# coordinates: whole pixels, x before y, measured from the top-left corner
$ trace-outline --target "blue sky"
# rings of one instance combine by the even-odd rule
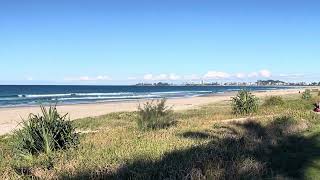
[[[320,1],[270,0],[161,0],[156,1],[150,0],[139,1],[125,0],[84,1],[60,0],[51,1],[17,0],[0,0],[0,84],[130,84],[138,82],[169,81],[167,82],[208,81],[254,81],[258,79],[279,79],[289,81],[320,81],[319,61],[320,57]]]

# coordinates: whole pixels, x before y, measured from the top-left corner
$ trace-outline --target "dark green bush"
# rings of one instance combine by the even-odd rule
[[[265,106],[279,106],[284,104],[285,103],[282,97],[280,96],[272,96],[268,98],[267,98],[264,103]]]
[[[302,94],[302,99],[308,100],[312,98],[311,91],[310,89],[306,89]]]
[[[79,142],[78,134],[76,133],[74,128],[71,123],[67,118],[67,114],[61,116],[58,112],[55,106],[51,106],[47,109],[43,106],[41,106],[42,114],[40,115],[30,114],[28,119],[23,121],[22,126],[20,130],[15,131],[14,136],[15,139],[14,148],[19,155],[23,157],[26,157],[34,155],[38,155],[41,153],[49,154],[54,151],[61,149],[65,149],[76,146]]]
[[[258,109],[258,98],[257,98],[250,92],[246,90],[241,90],[243,91],[239,91],[237,95],[234,97],[232,97],[232,109],[234,114],[243,115],[253,113],[257,111]]]
[[[173,112],[171,108],[167,106],[166,105],[166,101],[167,100],[163,99],[161,100],[146,102],[141,108],[140,104],[138,108],[138,113],[137,124],[139,128],[143,130],[148,129],[158,129],[167,127],[173,124]]]

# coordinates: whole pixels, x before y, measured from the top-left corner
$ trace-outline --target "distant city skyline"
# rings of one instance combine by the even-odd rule
[[[104,1],[100,0],[86,1],[79,0],[61,1],[47,1],[33,0],[29,1],[14,0],[0,2],[0,57],[1,63],[0,84],[68,84],[109,85],[163,82],[177,83],[206,81],[211,82],[254,82],[260,79],[264,80],[269,79],[280,80],[288,82],[320,82],[319,64],[320,54],[320,2],[311,0],[303,1],[288,0],[276,1],[231,0],[221,1],[209,0],[135,1],[124,0],[116,1]]]

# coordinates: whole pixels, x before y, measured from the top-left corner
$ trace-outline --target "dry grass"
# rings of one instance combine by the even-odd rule
[[[11,137],[0,137],[0,151],[1,155],[0,172],[1,179],[15,179],[29,177],[38,177],[46,179],[55,179],[59,178],[70,179],[164,179],[238,179],[281,178],[302,178],[319,176],[319,172],[315,170],[320,156],[315,150],[320,147],[318,122],[320,117],[309,110],[311,101],[303,101],[298,96],[285,99],[285,104],[278,106],[262,106],[259,111],[250,118],[233,115],[229,102],[207,105],[198,109],[175,112],[173,116],[178,125],[164,129],[143,132],[138,129],[135,122],[137,112],[127,113],[129,112],[115,113],[95,118],[87,118],[74,121],[74,125],[81,131],[87,133],[82,133],[80,138],[81,142],[78,148],[53,153],[50,157],[39,157],[27,162],[16,159],[10,148]],[[238,119],[245,118],[238,121],[222,121],[228,119]]]

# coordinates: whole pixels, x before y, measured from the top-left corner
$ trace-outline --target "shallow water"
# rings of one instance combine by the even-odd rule
[[[0,107],[23,106],[29,106],[43,104],[50,104],[54,103],[63,104],[76,104],[100,102],[105,102],[124,101],[151,98],[172,98],[187,97],[204,96],[219,93],[219,94],[227,92],[237,91],[241,89],[247,89],[255,91],[260,91],[280,89],[286,89],[289,87],[278,87],[256,86],[249,86],[245,87],[239,86],[76,86],[60,85],[56,86],[50,85],[0,85]]]

